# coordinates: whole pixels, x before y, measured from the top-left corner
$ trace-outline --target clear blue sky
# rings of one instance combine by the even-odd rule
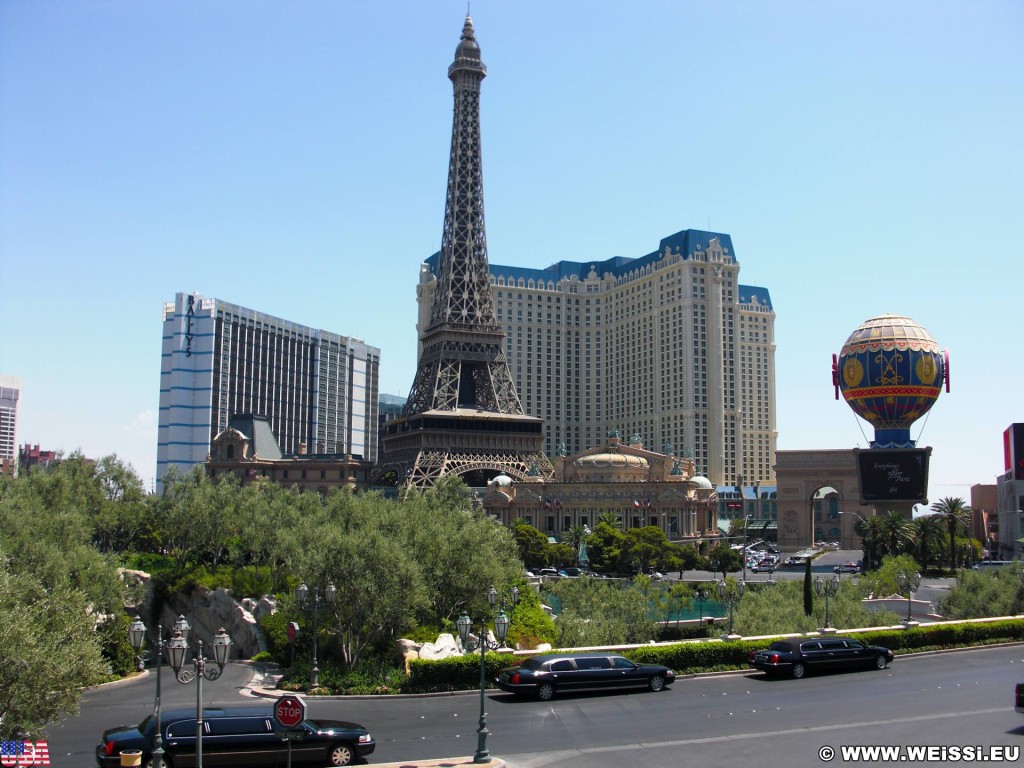
[[[832,394],[830,360],[860,322],[883,312],[905,313],[927,328],[952,357],[952,387],[911,434],[933,450],[930,497],[961,495],[1003,472],[1001,431],[1024,416],[1020,333],[1024,204],[1024,4],[1016,0],[801,2],[475,0],[471,10],[489,74],[483,85],[482,120],[488,243],[492,263],[532,267],[649,253],[664,236],[689,227],[731,234],[744,283],[768,287],[776,310],[779,449],[865,447],[872,431]],[[150,485],[155,471],[162,305],[180,291],[196,291],[304,324],[363,339],[382,350],[381,391],[407,395],[416,365],[415,294],[419,263],[439,247],[451,125],[451,86],[446,76],[467,10],[465,2],[345,2],[4,0],[0,6],[0,371],[23,379],[20,440],[46,448],[125,458]]]

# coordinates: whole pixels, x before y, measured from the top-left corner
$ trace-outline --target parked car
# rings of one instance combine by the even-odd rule
[[[754,573],[766,572],[772,574],[776,569],[775,564],[768,561],[764,561],[750,566],[750,570]]]
[[[203,714],[203,762],[207,765],[273,766],[286,764],[289,744],[276,733],[271,705],[257,707],[205,708]],[[292,764],[343,766],[373,753],[376,742],[363,726],[350,722],[307,718],[296,728],[300,737],[291,741]],[[156,728],[154,715],[148,715],[136,726],[125,725],[106,730],[96,748],[96,759],[100,768],[114,768],[121,765],[120,753],[125,750],[141,750],[142,764],[148,768],[152,765],[153,740]],[[196,765],[196,711],[191,708],[166,711],[160,716],[165,766],[171,768],[189,768]]]
[[[848,561],[840,565],[834,566],[834,573],[852,573],[856,574],[861,572],[861,564],[858,562],[852,561]]]
[[[837,637],[811,640],[782,640],[771,643],[767,649],[750,652],[749,666],[764,671],[769,677],[784,672],[801,679],[809,671],[857,668],[872,668],[883,669],[894,659],[892,650],[884,647],[864,644],[857,639]]]
[[[675,671],[661,665],[637,664],[619,655],[598,653],[582,655],[558,654],[543,654],[525,659],[520,666],[503,669],[496,678],[496,683],[501,689],[522,696],[534,696],[544,701],[550,700],[558,693],[607,689],[645,688],[657,693],[675,681]]]
[[[805,566],[807,561],[807,557],[801,557],[793,556],[786,559],[783,563],[783,567],[790,567]]]
[[[558,570],[553,568],[541,568],[538,573],[539,576],[544,577],[551,577],[558,576],[559,574]]]

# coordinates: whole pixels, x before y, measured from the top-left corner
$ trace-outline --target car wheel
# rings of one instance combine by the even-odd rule
[[[654,675],[649,679],[648,684],[649,689],[653,692],[658,692],[664,689],[665,685],[665,680],[663,676],[659,675]]]
[[[333,746],[329,753],[329,761],[331,766],[345,766],[350,764],[353,760],[354,756],[354,752],[350,744],[344,743],[340,743]]]
[[[805,676],[806,670],[805,665],[801,663],[795,663],[792,668],[791,672],[793,677],[797,679],[801,679]]]
[[[885,669],[887,665],[887,660],[886,656],[882,655],[877,655],[875,662],[876,668],[880,670]]]
[[[543,683],[538,686],[537,693],[538,698],[543,701],[550,701],[554,696],[556,691],[552,683]]]

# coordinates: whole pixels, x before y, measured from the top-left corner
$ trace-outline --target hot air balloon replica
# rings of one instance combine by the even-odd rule
[[[908,317],[889,313],[864,321],[847,339],[838,357],[833,356],[833,382],[837,400],[840,393],[856,414],[870,423],[875,430],[870,450],[858,452],[864,501],[926,501],[928,460],[931,448],[919,449],[910,434],[910,426],[931,409],[944,387],[949,392],[949,358],[926,329]]]

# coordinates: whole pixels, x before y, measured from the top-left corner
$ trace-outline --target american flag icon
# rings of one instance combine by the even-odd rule
[[[0,764],[6,768],[10,767],[25,768],[32,766],[51,766],[47,740],[41,740],[36,742],[20,740],[2,740],[0,744]]]

